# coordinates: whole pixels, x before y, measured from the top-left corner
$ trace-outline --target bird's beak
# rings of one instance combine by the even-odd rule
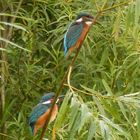
[[[93,22],[94,21],[94,17],[92,17],[88,18],[89,21]]]
[[[60,95],[59,98],[60,101],[64,101],[63,100],[65,96],[66,95]]]
[[[60,95],[59,98],[64,99],[65,95]]]
[[[65,96],[66,95],[60,95],[57,100],[56,103],[61,102],[62,102]]]
[[[59,101],[59,97],[56,102],[56,105]]]

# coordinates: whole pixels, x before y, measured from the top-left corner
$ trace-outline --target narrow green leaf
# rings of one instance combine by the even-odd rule
[[[99,110],[100,114],[105,115],[106,114],[104,108],[101,103],[97,97],[93,96],[94,101],[96,104]]]
[[[111,89],[107,83],[103,78],[102,81],[102,82],[105,88],[109,95],[113,95],[112,91],[111,90]]]
[[[0,26],[0,30],[5,30],[5,29],[1,24]]]
[[[137,128],[138,139],[140,139],[140,109],[137,109],[136,112],[136,116]]]
[[[54,127],[56,131],[60,128],[65,120],[66,116],[69,106],[69,101],[71,97],[72,94],[70,92],[66,92],[68,93],[66,94],[62,104],[59,111],[58,115],[55,122]]]
[[[80,108],[80,103],[77,99],[76,97],[72,97],[71,104],[71,110],[70,114],[69,127],[68,129],[70,130],[74,124],[74,122],[78,113],[79,109],[80,110],[79,106]]]
[[[92,120],[89,128],[87,140],[92,140],[96,131],[96,123],[93,121]]]
[[[140,100],[136,98],[123,96],[119,96],[121,97],[118,97],[118,100],[128,103],[129,103],[136,107],[140,107]]]
[[[105,64],[108,58],[108,48],[105,48],[102,54],[101,61],[100,59],[100,64],[101,66]]]
[[[28,18],[24,16],[18,16],[6,13],[0,13],[0,17],[1,16],[14,17],[21,19],[23,19],[29,21],[36,21],[32,18]]]
[[[2,48],[0,48],[1,51],[7,51],[8,52],[6,49]]]
[[[100,126],[102,137],[104,140],[110,140],[110,131],[108,125],[102,120],[100,120],[99,124]]]
[[[79,134],[80,132],[82,129],[82,128],[85,124],[92,116],[92,115],[87,105],[83,103],[82,105],[81,103],[81,109],[80,107],[81,113],[81,117],[80,121],[81,119],[80,125],[78,131]]]
[[[14,27],[17,29],[20,29],[24,31],[28,31],[26,29],[21,26],[17,25],[13,23],[4,22],[0,21],[0,24],[2,24]]]
[[[120,27],[121,15],[121,11],[119,7],[118,12],[116,16],[116,19],[114,25],[114,27],[112,33],[115,40],[116,42],[119,36],[120,31]]]
[[[135,25],[137,26],[139,24],[140,14],[140,0],[136,0],[135,9]]]
[[[101,94],[93,89],[86,87],[83,85],[80,86],[87,91],[91,92],[92,93],[94,94],[92,95],[96,94],[100,94],[101,96]]]
[[[81,114],[82,113],[78,112],[75,118],[74,123],[70,131],[70,133],[69,140],[74,140],[74,137],[76,134],[80,125],[80,118]]]
[[[120,135],[124,135],[127,139],[129,136],[129,134],[122,129],[118,124],[116,124],[109,119],[104,116],[101,115],[104,121],[111,126],[120,132]]]
[[[8,40],[4,38],[1,38],[0,36],[0,40],[5,42],[11,45],[23,50],[26,51],[30,52],[30,50],[24,48]]]
[[[122,113],[127,121],[130,123],[129,119],[127,117],[126,113],[126,109],[122,103],[123,102],[118,101],[118,104]]]

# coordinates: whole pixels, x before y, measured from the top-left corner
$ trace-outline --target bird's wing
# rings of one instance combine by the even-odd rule
[[[32,130],[33,132],[34,130],[34,125],[35,123],[41,115],[42,115],[47,111],[48,107],[47,106],[42,104],[38,104],[33,110],[30,115],[29,118],[29,125],[31,126]]]
[[[83,24],[81,23],[72,23],[69,27],[64,37],[64,53],[66,54],[69,48],[73,46],[74,44],[75,46],[75,44],[79,38],[83,30]]]

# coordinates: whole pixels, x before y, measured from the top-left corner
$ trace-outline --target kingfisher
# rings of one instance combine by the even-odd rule
[[[48,117],[50,111],[51,103],[52,103],[55,96],[55,93],[51,92],[52,93],[48,93],[43,96],[42,97],[40,101],[34,108],[29,117],[29,124],[31,128],[33,134],[35,135],[37,133],[38,129],[43,127],[45,123],[45,122]],[[57,115],[58,111],[58,107],[63,100],[64,99],[64,95],[60,95],[57,100],[55,105],[54,106],[53,110],[51,115],[50,122],[54,121]]]
[[[69,55],[71,52],[77,48],[81,47],[82,44],[91,26],[93,22],[94,18],[91,14],[87,13],[81,13],[79,14],[78,14],[75,22],[71,23],[64,36],[64,53],[65,55]]]

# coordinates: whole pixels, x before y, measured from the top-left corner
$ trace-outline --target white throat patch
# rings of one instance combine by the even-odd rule
[[[81,18],[79,19],[77,19],[76,22],[79,23],[83,21],[83,19]]]
[[[90,26],[92,23],[92,21],[86,21],[85,23]]]

